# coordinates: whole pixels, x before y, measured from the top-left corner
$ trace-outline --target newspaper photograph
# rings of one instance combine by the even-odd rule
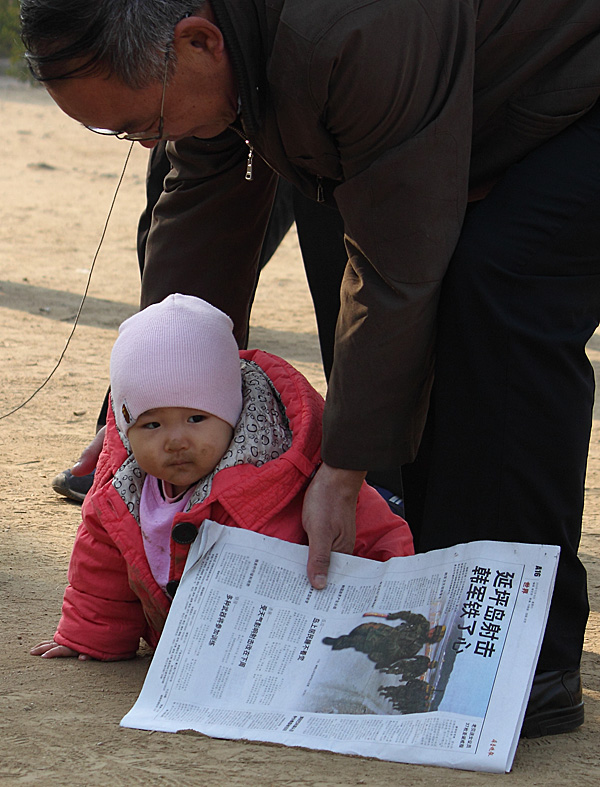
[[[333,552],[327,588],[314,591],[306,577],[307,547],[207,521],[190,549],[185,570],[139,698],[121,726],[168,732],[195,730],[211,737],[264,741],[388,760],[496,772],[510,771],[545,627],[559,555],[559,547],[499,542],[476,542],[414,556],[394,558],[384,563]]]

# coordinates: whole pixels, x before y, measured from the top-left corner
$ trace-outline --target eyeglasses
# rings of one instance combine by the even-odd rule
[[[121,132],[98,128],[90,126],[84,126],[89,130],[98,134],[112,136],[118,139],[134,142],[151,141],[159,141],[163,139],[164,120],[163,116],[167,82],[168,72],[168,53],[165,57],[165,64],[159,122],[157,132],[150,134],[146,132],[135,132],[131,133]]]

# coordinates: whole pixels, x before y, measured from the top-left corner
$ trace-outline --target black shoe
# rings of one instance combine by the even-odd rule
[[[74,476],[68,468],[56,476],[53,480],[51,485],[54,491],[58,494],[80,503],[83,501],[93,482],[94,477],[94,473],[82,476]]]
[[[580,673],[578,669],[571,671],[554,671],[542,672],[535,675],[520,737],[532,738],[569,732],[584,724],[584,707]]]

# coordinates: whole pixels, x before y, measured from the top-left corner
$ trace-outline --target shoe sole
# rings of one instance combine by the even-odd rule
[[[72,489],[68,486],[66,478],[61,473],[53,481],[51,486],[52,486],[53,491],[62,496],[79,503],[82,503],[87,493],[82,493]]]
[[[526,738],[534,738],[571,732],[581,726],[584,722],[584,706],[583,702],[572,707],[562,708],[541,712],[530,717],[525,718],[521,732],[521,737]]]
[[[64,497],[77,502],[82,503],[85,498],[85,494],[78,493],[71,490],[68,490],[62,487],[57,485],[53,485],[52,488],[56,493]]]

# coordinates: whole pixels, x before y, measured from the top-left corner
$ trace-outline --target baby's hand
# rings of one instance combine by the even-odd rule
[[[41,656],[43,658],[59,658],[78,657],[79,660],[88,660],[92,657],[88,655],[79,653],[65,646],[60,645],[53,640],[48,640],[39,644],[30,650],[31,655]]]

